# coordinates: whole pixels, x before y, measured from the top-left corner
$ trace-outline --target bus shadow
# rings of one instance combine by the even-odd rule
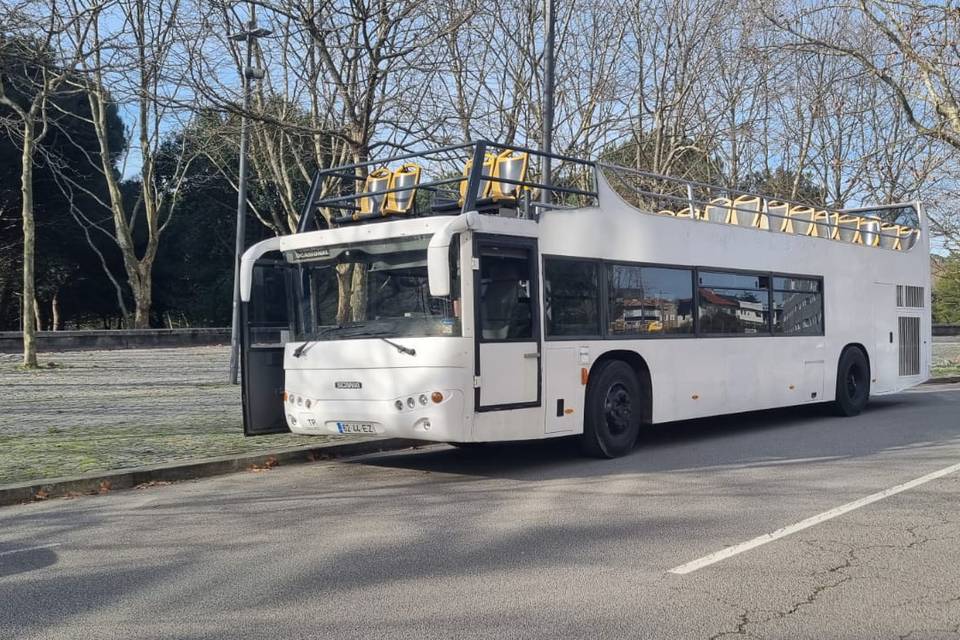
[[[435,447],[420,451],[381,454],[344,461],[360,465],[484,477],[541,480],[632,473],[679,472],[706,469],[825,463],[840,459],[865,457],[885,451],[924,448],[956,443],[960,437],[960,426],[949,420],[939,420],[935,409],[916,396],[900,395],[874,399],[864,413],[854,419],[834,416],[827,405],[809,405],[666,423],[647,427],[632,454],[613,460],[597,460],[581,456],[576,437],[520,442],[498,443],[469,448]]]

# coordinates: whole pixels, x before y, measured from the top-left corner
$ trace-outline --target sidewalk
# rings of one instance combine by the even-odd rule
[[[17,356],[0,356],[0,485],[224,456],[255,453],[302,446],[318,446],[328,441],[347,442],[344,438],[306,437],[287,434],[246,438],[242,434],[239,386],[226,384],[229,347],[193,347],[189,348],[41,353],[40,363],[54,362],[57,367],[33,372],[19,370]]]

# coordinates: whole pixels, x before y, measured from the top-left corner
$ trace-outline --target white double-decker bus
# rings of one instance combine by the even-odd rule
[[[455,443],[473,443],[579,435],[586,454],[611,457],[630,452],[643,425],[808,403],[830,403],[843,416],[860,413],[871,395],[894,393],[928,378],[931,342],[928,225],[919,202],[834,211],[612,166],[483,142],[321,171],[313,181],[297,233],[260,242],[244,253],[241,266],[242,365],[245,433],[368,434]],[[552,162],[554,179],[543,185],[544,162]]]

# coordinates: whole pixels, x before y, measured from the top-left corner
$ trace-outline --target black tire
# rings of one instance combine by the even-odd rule
[[[643,407],[643,398],[637,377],[630,365],[618,360],[610,360],[600,364],[591,372],[586,393],[584,429],[580,442],[582,453],[593,457],[608,458],[623,456],[632,450],[638,437]]]
[[[870,373],[869,364],[863,352],[858,347],[849,347],[842,354],[838,366],[836,389],[836,396],[833,407],[837,415],[848,417],[858,415],[867,405],[870,393]]]

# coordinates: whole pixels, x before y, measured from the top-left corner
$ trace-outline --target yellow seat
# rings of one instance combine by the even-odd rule
[[[473,159],[468,159],[464,166],[463,173],[463,178],[460,182],[459,187],[459,199],[458,204],[462,206],[465,200],[469,181],[469,177],[472,169]],[[484,158],[483,169],[483,174],[487,176],[493,176],[497,159],[496,155],[492,153],[486,153]],[[488,198],[491,190],[491,183],[487,178],[481,181],[476,197],[479,199]]]
[[[676,212],[676,217],[681,218],[700,219],[700,211],[696,209],[691,209],[691,207],[684,207],[684,208]]]
[[[516,202],[522,187],[515,184],[497,181],[501,178],[516,181],[525,181],[528,165],[529,155],[525,152],[518,152],[508,149],[496,156],[495,162],[492,174],[494,178],[490,184],[490,195],[495,202]]]
[[[407,163],[393,171],[390,178],[389,189],[403,189],[387,193],[386,201],[382,209],[382,215],[400,215],[408,213],[414,204],[421,173],[421,167],[413,163]]]
[[[743,195],[737,197],[732,204],[732,214],[730,218],[730,223],[740,226],[751,226],[756,227],[760,226],[760,214],[761,202],[759,197]]]
[[[658,212],[659,215],[664,215],[674,217],[676,216],[676,212],[672,210],[666,209],[664,209],[659,211]]]
[[[730,207],[732,203],[730,199],[722,197],[712,199],[705,209],[704,219],[712,222],[729,223],[732,213]]]
[[[384,195],[381,193],[389,189],[392,177],[392,172],[386,167],[381,167],[370,172],[366,177],[362,196],[359,200],[359,210],[352,215],[355,220],[361,216],[365,216],[379,214],[384,200]]]
[[[787,231],[798,235],[807,236],[813,235],[815,226],[814,225],[816,212],[812,207],[799,205],[790,207],[788,222],[789,227]]]
[[[886,222],[888,223],[881,223],[879,237],[879,246],[888,249],[900,249],[900,225]]]

